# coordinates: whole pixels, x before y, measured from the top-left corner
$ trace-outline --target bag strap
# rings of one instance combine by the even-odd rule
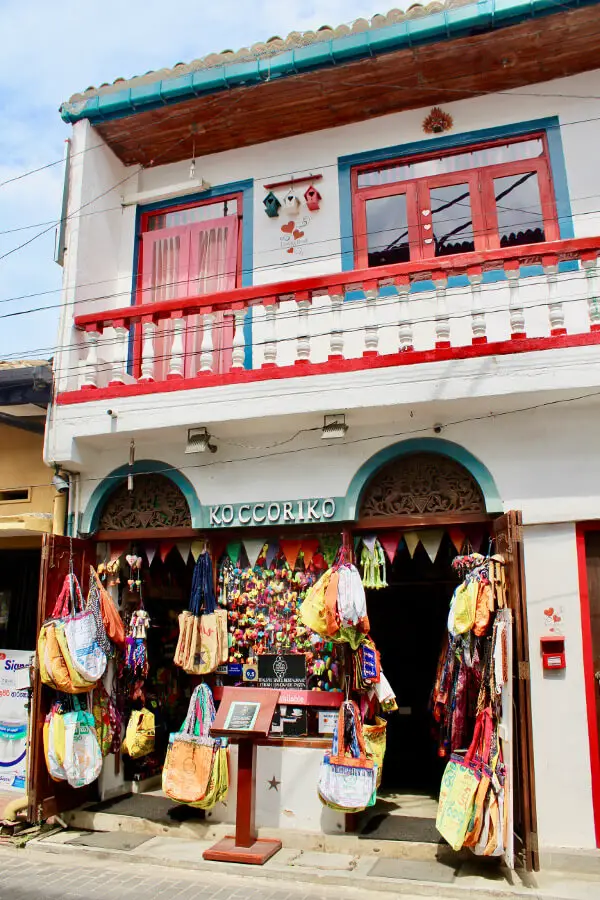
[[[62,588],[54,607],[52,614],[52,618],[62,618],[66,617],[71,613],[75,613],[83,610],[83,599],[78,581],[75,575],[71,573],[65,576]]]
[[[213,582],[213,574],[211,558],[207,550],[204,550],[198,557],[194,570],[190,599],[189,610],[194,616],[198,616],[203,612],[207,614],[215,612],[216,604]]]

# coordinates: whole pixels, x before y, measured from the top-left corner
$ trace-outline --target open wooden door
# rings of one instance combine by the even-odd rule
[[[513,641],[513,677],[515,686],[514,695],[513,725],[514,745],[512,783],[514,803],[513,814],[516,849],[528,871],[538,871],[539,865],[532,727],[529,651],[523,553],[523,540],[522,517],[520,512],[511,511],[493,521],[497,552],[505,559],[507,603],[512,612],[514,628]]]
[[[28,814],[30,822],[38,822],[62,811],[75,808],[87,800],[96,799],[97,783],[81,789],[73,789],[65,782],[55,782],[49,776],[45,761],[43,743],[43,725],[55,693],[41,682],[38,663],[36,659],[33,687],[31,729],[28,765],[28,795],[29,801]],[[44,534],[43,538],[37,624],[37,634],[43,622],[50,616],[66,575],[69,571],[69,559],[72,551],[74,572],[79,581],[85,597],[87,593],[90,564],[95,564],[95,546],[92,542],[61,536]]]

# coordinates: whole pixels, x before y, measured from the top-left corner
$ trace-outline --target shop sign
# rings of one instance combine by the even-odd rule
[[[0,650],[0,790],[24,791],[26,775],[26,750],[28,726],[28,711],[30,675],[30,667],[34,654],[28,651]]]
[[[337,519],[338,501],[335,497],[302,500],[212,505],[208,507],[208,527],[214,528],[227,527],[275,525],[292,524],[324,523]]]
[[[306,663],[306,656],[302,654],[261,654],[258,659],[258,664],[259,683],[261,687],[280,690],[305,689],[307,680]]]

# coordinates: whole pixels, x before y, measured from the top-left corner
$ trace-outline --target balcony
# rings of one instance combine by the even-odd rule
[[[600,291],[598,263],[600,236],[535,244],[314,277],[125,307],[75,317],[76,340],[57,402],[63,404],[190,389],[444,361],[600,344]]]

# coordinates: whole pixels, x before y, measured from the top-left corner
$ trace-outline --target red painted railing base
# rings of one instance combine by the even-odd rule
[[[138,396],[228,385],[349,372],[491,356],[502,356],[522,353],[596,345],[600,343],[600,330],[595,330],[582,334],[527,338],[491,343],[482,343],[422,351],[409,350],[392,354],[347,359],[339,358],[300,367],[293,365],[282,367],[270,363],[255,370],[238,369],[222,374],[203,373],[190,378],[141,384],[137,383],[112,385],[95,389],[88,386],[80,390],[64,392],[58,395],[57,403],[63,405],[85,402],[92,399],[99,400],[121,397]]]

